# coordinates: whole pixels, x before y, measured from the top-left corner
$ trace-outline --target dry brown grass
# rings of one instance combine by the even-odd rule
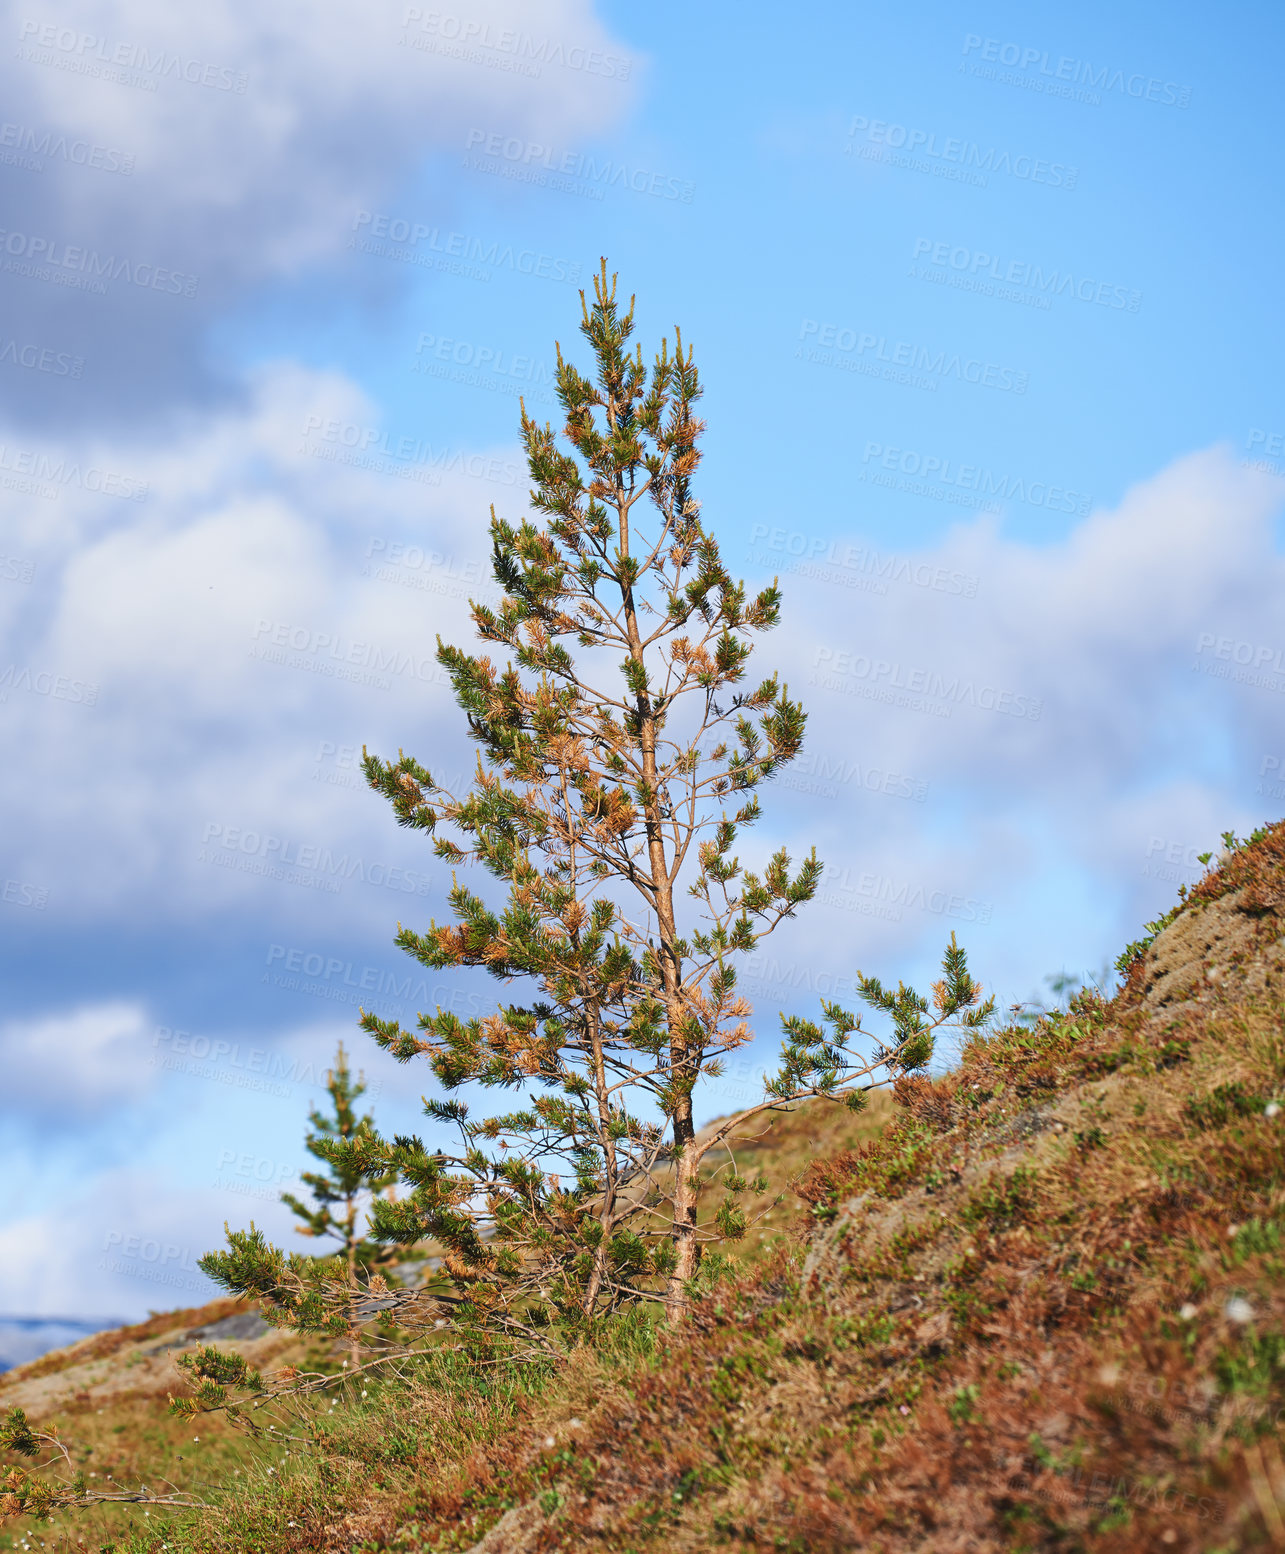
[[[735,1250],[742,1262],[754,1263],[796,1230],[800,1200],[794,1188],[816,1160],[844,1152],[876,1138],[893,1115],[893,1101],[888,1091],[875,1091],[860,1114],[827,1100],[812,1100],[790,1111],[756,1117],[729,1138],[727,1146],[712,1150],[704,1162],[702,1174],[711,1187],[702,1205],[702,1224],[711,1221],[718,1199],[718,1183],[730,1164],[747,1178],[761,1172],[769,1184],[763,1195],[742,1200],[754,1223]],[[711,1131],[725,1119],[714,1119],[701,1133]]]

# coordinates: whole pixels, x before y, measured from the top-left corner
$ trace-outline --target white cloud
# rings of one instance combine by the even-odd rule
[[[23,257],[24,237],[140,264],[184,276],[177,295],[115,280],[106,299],[76,287],[23,282],[25,332],[40,343],[69,346],[87,359],[85,378],[69,396],[64,382],[26,384],[14,410],[29,415],[48,389],[64,421],[84,399],[105,416],[136,402],[169,409],[175,387],[196,388],[204,371],[199,343],[205,321],[254,286],[343,254],[360,212],[401,216],[448,232],[457,221],[454,166],[462,157],[469,129],[500,131],[543,144],[572,145],[612,127],[629,107],[639,66],[596,17],[590,0],[470,0],[458,25],[449,12],[386,0],[258,5],[236,0],[185,9],[148,0],[67,0],[54,17],[38,8],[10,12],[1,75],[8,117],[31,143],[36,167],[12,169],[5,217],[11,252]],[[89,167],[56,152],[61,139],[134,159],[130,176]],[[431,158],[449,158],[418,195],[407,192]],[[414,12],[438,19],[435,31],[405,19]],[[48,263],[48,246],[26,256]],[[371,284],[397,283],[391,272]]]
[[[477,589],[420,568],[406,577],[447,588],[439,593],[363,575],[371,539],[413,542],[485,571],[485,508],[519,512],[524,483],[495,486],[457,470],[432,487],[301,453],[300,428],[318,419],[375,427],[377,412],[343,377],[282,366],[263,372],[247,405],[194,425],[164,447],[106,447],[104,457],[154,475],[154,495],[135,505],[66,489],[43,539],[16,496],[9,501],[45,568],[54,602],[43,622],[16,622],[1,655],[95,679],[102,689],[94,709],[10,690],[4,716],[38,770],[92,773],[92,780],[33,786],[14,768],[2,776],[22,877],[47,888],[70,919],[96,920],[111,904],[142,921],[247,913],[272,921],[274,935],[375,930],[431,906],[419,892],[436,867],[423,838],[400,831],[350,766],[339,784],[318,753],[334,745],[410,750],[454,773],[473,761],[449,688],[434,679],[433,638],[471,642],[464,595]],[[810,712],[810,739],[831,758],[914,775],[932,785],[929,806],[846,788],[828,803],[772,792],[768,818],[800,851],[814,843],[840,876],[835,902],[810,914],[809,955],[861,942],[876,956],[925,942],[1032,912],[1037,891],[1060,872],[1119,885],[1110,895],[1129,922],[1102,930],[1111,943],[1174,884],[1140,872],[1151,836],[1205,838],[1216,815],[1243,824],[1244,806],[1230,803],[1210,752],[1236,750],[1255,764],[1273,735],[1277,696],[1191,672],[1201,632],[1272,643],[1283,576],[1273,532],[1283,485],[1213,449],[1178,460],[1061,539],[1041,547],[1007,538],[993,518],[959,526],[915,560],[981,580],[974,600],[896,582],[882,599],[787,575],[785,626],[762,643],[755,668],[779,667]],[[823,671],[847,670],[849,687],[883,695],[895,681],[944,704],[949,717],[827,688]],[[326,852],[349,873],[340,916],[315,860]],[[516,448],[490,449],[499,468],[518,466]],[[350,665],[389,689],[338,677]],[[278,867],[306,855],[291,887]],[[870,899],[906,909],[871,916]]]
[[[293,849],[329,848],[380,872],[428,866],[429,850],[406,837],[356,776],[339,788],[317,778],[320,747],[369,743],[384,753],[418,740],[457,767],[466,755],[458,721],[435,727],[450,697],[435,660],[435,637],[468,640],[467,599],[487,577],[487,507],[521,498],[519,450],[419,449],[440,462],[386,466],[432,477],[433,484],[316,457],[345,447],[301,435],[308,424],[377,425],[375,409],[344,379],[287,367],[264,372],[248,405],[197,423],[161,448],[130,444],[102,450],[109,468],[146,468],[152,487],[145,503],[116,502],[67,484],[47,515],[17,492],[6,498],[25,551],[35,561],[45,602],[39,619],[16,611],[0,643],[6,728],[31,750],[41,769],[92,772],[92,781],[33,787],[15,766],[0,781],[28,822],[14,837],[18,875],[52,891],[74,916],[162,900],[198,910],[265,895],[259,864],[216,839],[217,864],[198,856],[210,825],[273,835]],[[386,922],[394,904],[419,891],[402,876],[367,900]],[[400,543],[416,546],[393,582],[367,574]],[[96,702],[45,693],[54,674],[96,689]],[[317,895],[305,888],[273,899],[301,904]],[[50,444],[51,460],[74,455]],[[478,477],[499,471],[505,485]],[[436,551],[452,565],[430,565]]]
[[[1202,631],[1268,642],[1280,637],[1279,607],[1285,564],[1274,545],[1274,524],[1285,499],[1285,482],[1239,466],[1226,450],[1192,453],[1129,490],[1115,509],[1097,511],[1062,540],[1039,546],[1005,538],[995,518],[960,526],[916,559],[981,580],[974,599],[894,584],[884,600],[853,604],[842,588],[787,579],[787,631],[772,644],[814,714],[834,730],[838,747],[850,753],[868,745],[872,729],[885,764],[1020,795],[1121,792],[1177,752],[1193,753],[1195,706],[1231,730],[1254,723],[1274,699],[1219,684],[1207,707],[1198,696],[1191,667]],[[888,701],[830,692],[819,682],[838,669],[851,687],[880,690]],[[950,716],[920,715],[894,699],[915,695],[953,706]],[[1040,716],[1012,715],[1039,700]]]
[[[630,58],[583,0],[496,0],[467,6],[466,40],[446,36],[457,30],[445,11],[435,29],[404,19],[416,10],[400,0],[369,0],[359,8],[336,0],[259,6],[236,0],[185,10],[148,0],[72,0],[55,21],[14,19],[21,48],[9,56],[10,89],[30,118],[76,135],[109,139],[138,158],[132,178],[91,177],[69,165],[61,183],[82,214],[113,221],[139,241],[169,240],[224,275],[288,272],[333,250],[350,233],[352,216],[434,150],[462,151],[466,131],[480,115],[485,127],[562,139],[593,132],[614,121],[632,98]],[[154,91],[134,88],[112,79],[103,54],[118,54],[155,83]],[[545,58],[528,60],[537,73],[508,69],[522,48]],[[190,84],[177,71],[211,77],[212,85]],[[145,58],[160,69],[137,68]],[[183,213],[197,217],[193,232]]]
[[[150,1311],[202,1304],[221,1292],[196,1266],[201,1255],[223,1244],[224,1201],[212,1191],[168,1190],[140,1171],[116,1170],[102,1173],[81,1197],[58,1202],[0,1226],[0,1311],[13,1315],[90,1317],[137,1320]]]
[[[0,1026],[0,1059],[6,1074],[4,1104],[30,1119],[36,1116],[68,1126],[88,1115],[104,1113],[117,1104],[133,1100],[148,1091],[155,1082],[156,1070],[149,1060],[151,1050],[146,1012],[140,1003],[125,1000],[86,1004],[62,1013],[12,1019]]]
[[[920,577],[961,573],[980,579],[975,599],[894,580],[883,597],[785,573],[784,626],[759,649],[762,667],[777,667],[809,712],[809,739],[830,761],[911,774],[931,784],[927,806],[841,788],[832,799],[786,799],[795,852],[812,844],[854,887],[809,915],[799,953],[816,967],[906,960],[918,944],[932,955],[954,927],[965,943],[994,942],[984,973],[1019,980],[1042,933],[1050,955],[1113,955],[1144,919],[1176,899],[1177,875],[1143,866],[1156,836],[1204,851],[1224,829],[1258,820],[1250,791],[1264,754],[1278,747],[1280,692],[1199,673],[1192,665],[1215,666],[1215,650],[1197,648],[1203,636],[1285,647],[1280,621],[1285,565],[1274,541],[1285,482],[1240,466],[1226,449],[1194,452],[1131,488],[1114,509],[1098,510],[1064,538],[1040,546],[1009,538],[992,517],[961,525],[913,559],[926,565]],[[991,928],[932,909],[955,894],[993,907]],[[921,888],[929,907],[904,907],[899,921],[868,914],[876,903],[916,902]]]

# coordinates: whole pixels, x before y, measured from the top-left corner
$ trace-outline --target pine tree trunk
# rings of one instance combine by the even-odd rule
[[[643,778],[652,797],[644,807],[645,832],[658,929],[660,975],[670,1037],[670,1081],[692,1080],[682,990],[681,958],[676,948],[678,938],[664,829],[665,818],[657,799],[658,776],[657,757],[658,722],[651,696],[644,691],[635,698]],[[674,1155],[673,1217],[671,1235],[678,1261],[668,1285],[670,1323],[681,1322],[686,1306],[685,1283],[693,1277],[700,1256],[697,1235],[698,1171],[690,1150],[694,1132],[690,1084],[676,1100],[672,1116]],[[623,614],[630,654],[635,663],[645,670],[645,656],[632,588],[627,582],[621,587]],[[618,483],[616,492],[621,554],[629,555],[629,511],[633,500]],[[613,405],[607,415],[614,429],[616,419]]]
[[[586,1319],[592,1322],[605,1277],[608,1255],[608,1242],[614,1221],[618,1188],[618,1166],[615,1147],[610,1131],[611,1118],[607,1076],[604,1062],[597,1010],[592,1010],[589,1017],[591,1022],[590,1040],[594,1067],[594,1079],[604,1171],[603,1194],[600,1212],[601,1239],[596,1250],[582,1305]]]
[[[356,1230],[357,1206],[355,1198],[349,1198],[348,1203],[347,1234],[347,1244],[346,1248],[349,1289],[355,1291],[357,1283],[356,1272]],[[350,1357],[353,1368],[358,1369],[360,1365],[360,1345],[355,1333],[350,1342]]]
[[[677,1260],[668,1288],[670,1323],[681,1321],[687,1302],[685,1284],[694,1276],[700,1255],[697,1238],[698,1168],[692,1149],[695,1133],[690,1085],[685,1086],[675,1101],[671,1119],[672,1125],[674,1174],[671,1235]],[[664,851],[656,825],[660,869],[652,875],[662,883],[657,895],[661,974],[669,1025],[671,1081],[687,1079],[691,1058],[685,1033],[678,953],[674,947],[677,936],[672,896],[665,868]]]
[[[677,1262],[669,1283],[669,1318],[671,1323],[679,1322],[684,1314],[687,1300],[685,1285],[695,1275],[701,1250],[697,1239],[698,1169],[690,1146],[694,1135],[690,1097],[686,1097],[674,1117],[675,1160],[674,1164],[673,1237]]]

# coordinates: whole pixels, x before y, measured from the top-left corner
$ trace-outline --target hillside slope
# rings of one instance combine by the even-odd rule
[[[1204,1554],[1285,1547],[1285,1039],[1285,822],[1223,857],[1135,961],[1113,1000],[1082,994],[1067,1012],[973,1040],[948,1077],[902,1081],[892,1107],[853,1141],[824,1131],[837,1108],[784,1118],[759,1158],[787,1161],[806,1209],[789,1234],[760,1237],[741,1273],[704,1297],[679,1335],[624,1339],[528,1381],[463,1379],[355,1388],[337,1410],[310,1418],[311,1446],[246,1474],[203,1515],[136,1527],[120,1551],[472,1550],[476,1554],[538,1554],[551,1550],[916,1551],[1200,1551]]]
[[[309,1351],[297,1337],[269,1328],[244,1300],[220,1299],[201,1307],[159,1313],[139,1323],[99,1332],[0,1374],[0,1415],[20,1407],[38,1429],[57,1432],[68,1449],[74,1466],[86,1473],[90,1488],[110,1484],[123,1489],[144,1483],[228,1481],[244,1470],[242,1444],[221,1421],[213,1421],[202,1442],[193,1442],[191,1427],[166,1413],[167,1395],[189,1393],[187,1379],[175,1366],[174,1357],[200,1342],[240,1354],[259,1367],[300,1362]],[[0,1549],[98,1547],[101,1541],[142,1518],[141,1510],[96,1509],[60,1519],[54,1530],[14,1517],[0,1523]]]
[[[813,1168],[801,1189],[813,1207],[799,1247],[706,1300],[673,1350],[621,1374],[584,1372],[458,1466],[436,1464],[421,1480],[410,1541],[404,1492],[299,1547],[345,1547],[349,1531],[391,1548],[468,1547],[494,1554],[560,1549],[975,1551],[988,1550],[1236,1550],[1285,1546],[1285,1466],[1277,1443],[1285,1409],[1285,1115],[1279,1110],[1285,1078],[1285,825],[1278,825],[1211,871],[1142,956],[1111,1003],[1083,995],[1066,1014],[975,1041],[948,1078],[900,1084],[896,1119],[880,1138]],[[478,1543],[462,1533],[500,1492],[511,1507]]]
[[[57,1431],[93,1488],[106,1482],[123,1489],[160,1481],[184,1492],[204,1493],[219,1484],[240,1493],[249,1482],[271,1502],[275,1477],[287,1460],[284,1448],[248,1442],[219,1415],[207,1416],[198,1427],[167,1415],[168,1396],[191,1396],[191,1380],[174,1361],[198,1345],[211,1344],[270,1374],[292,1365],[332,1373],[342,1367],[348,1346],[317,1338],[303,1340],[268,1326],[245,1300],[221,1298],[202,1307],[155,1314],[146,1321],[97,1333],[0,1374],[0,1414],[21,1407],[36,1428]],[[818,1153],[836,1152],[877,1134],[890,1114],[890,1104],[881,1098],[861,1117],[834,1106],[808,1108],[756,1124],[737,1144],[736,1159],[743,1171],[762,1171],[782,1201],[770,1194],[739,1251],[747,1264],[765,1255],[797,1216],[798,1200],[785,1189]],[[110,1506],[64,1514],[54,1520],[52,1547],[94,1547],[134,1531],[149,1548],[146,1532],[156,1511],[145,1517],[141,1506]],[[38,1547],[51,1531],[22,1517],[0,1520],[0,1550]],[[345,1408],[361,1430],[361,1387],[345,1389]],[[708,1156],[709,1173],[728,1163],[726,1148]],[[242,1534],[226,1531],[226,1547],[237,1548]],[[263,1548],[274,1548],[273,1534],[265,1531]]]

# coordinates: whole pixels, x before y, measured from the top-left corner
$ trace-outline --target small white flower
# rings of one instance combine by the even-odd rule
[[[1254,1320],[1254,1311],[1248,1301],[1238,1296],[1228,1300],[1224,1308],[1224,1313],[1228,1320],[1240,1325],[1246,1324]]]
[[[1281,1108],[1279,1104],[1273,1101],[1267,1104],[1263,1115],[1269,1119],[1274,1118],[1280,1114]]]
[[[554,1436],[550,1435],[545,1438],[544,1443],[545,1449],[550,1450],[554,1448],[556,1444],[556,1440]]]
[[[1179,1313],[1180,1318],[1185,1321],[1190,1321],[1194,1319],[1198,1313],[1198,1307],[1188,1302],[1181,1307]]]
[[[583,1421],[577,1418],[572,1418],[569,1422],[570,1428],[575,1429],[583,1428]]]
[[[368,1392],[363,1389],[361,1393],[361,1397],[364,1398],[368,1397]]]
[[[1234,1238],[1238,1233],[1241,1226],[1233,1224],[1228,1226],[1226,1233],[1229,1238]]]

